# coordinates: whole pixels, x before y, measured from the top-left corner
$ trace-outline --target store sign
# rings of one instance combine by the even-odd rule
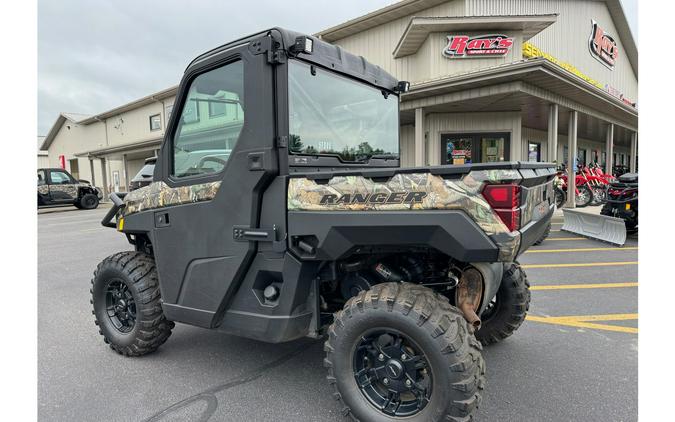
[[[541,57],[559,66],[587,82],[601,89],[618,98],[626,104],[637,108],[637,103],[626,98],[618,89],[614,88],[607,84],[603,84],[594,79],[591,78],[572,65],[566,62],[564,62],[541,50],[537,47],[526,41],[522,46],[522,53],[524,58],[534,58]]]
[[[605,32],[603,28],[599,26],[595,20],[591,20],[592,24],[592,29],[589,41],[589,48],[592,56],[598,60],[611,70],[614,68],[618,54],[618,46],[616,40]]]
[[[452,58],[481,57],[494,57],[505,56],[510,50],[514,42],[513,38],[502,34],[495,34],[491,35],[472,36],[462,35],[447,35],[448,43],[442,52],[445,57]]]

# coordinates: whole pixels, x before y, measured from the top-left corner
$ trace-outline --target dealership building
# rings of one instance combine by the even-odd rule
[[[510,160],[597,163],[608,169],[621,163],[637,171],[638,87],[638,56],[636,44],[619,0],[594,1],[588,0],[404,0],[320,32],[316,36],[378,65],[399,79],[411,82],[410,90],[401,96],[400,119],[401,163],[405,166],[459,164]],[[89,180],[106,190],[125,190],[129,181],[143,165],[144,159],[157,154],[178,88],[172,87],[100,114],[90,116],[61,113],[45,138],[41,149],[47,150],[51,167],[63,166],[77,177]]]

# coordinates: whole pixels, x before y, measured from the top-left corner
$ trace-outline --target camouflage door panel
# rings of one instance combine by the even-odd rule
[[[78,189],[79,185],[75,184],[62,184],[64,185],[57,184],[49,185],[49,191],[52,193],[53,197],[64,198],[69,197],[74,199],[78,197]]]
[[[48,195],[49,191],[49,189],[48,185],[44,184],[46,185],[39,185],[37,186],[37,190],[38,194],[44,195]]]
[[[125,196],[124,200],[125,206],[122,210],[122,215],[128,215],[146,210],[197,202],[206,201],[213,199],[220,188],[221,181],[186,186],[172,187],[161,181],[151,183],[151,184],[140,189],[135,190]]]

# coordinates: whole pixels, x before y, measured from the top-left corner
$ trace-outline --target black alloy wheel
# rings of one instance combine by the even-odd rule
[[[119,279],[112,279],[109,283],[106,289],[105,299],[106,303],[106,312],[113,326],[122,333],[128,333],[133,329],[136,321],[136,305],[133,296],[126,283]]]
[[[417,414],[429,403],[432,391],[433,379],[427,358],[418,346],[408,337],[396,330],[389,328],[370,330],[367,334],[363,335],[355,350],[353,359],[354,375],[357,385],[361,392],[371,404],[385,414],[396,417],[405,417]]]

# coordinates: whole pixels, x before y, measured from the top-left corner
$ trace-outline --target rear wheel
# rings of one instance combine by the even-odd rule
[[[96,324],[100,328],[99,333],[104,337],[104,341],[115,351],[126,356],[138,356],[153,352],[170,337],[174,323],[165,319],[162,310],[158,278],[153,258],[145,253],[129,251],[117,253],[103,260],[98,266],[93,276],[91,289],[93,309]]]
[[[343,413],[358,421],[390,422],[404,418],[408,421],[469,421],[481,399],[485,381],[485,364],[480,352],[481,346],[472,334],[472,330],[458,309],[450,305],[447,299],[424,287],[408,283],[383,283],[361,292],[347,302],[343,310],[336,313],[334,322],[329,328],[325,349],[327,353],[324,363],[328,370],[328,380],[335,388],[334,398],[341,403]]]
[[[531,296],[529,289],[530,286],[525,273],[518,263],[505,264],[505,269],[499,289],[496,296],[489,304],[481,316],[482,324],[480,329],[476,333],[476,337],[484,346],[502,341],[514,333],[524,321],[528,310]]]
[[[76,204],[77,207],[83,209],[94,209],[98,207],[99,201],[98,197],[94,194],[89,193],[82,196]]]

